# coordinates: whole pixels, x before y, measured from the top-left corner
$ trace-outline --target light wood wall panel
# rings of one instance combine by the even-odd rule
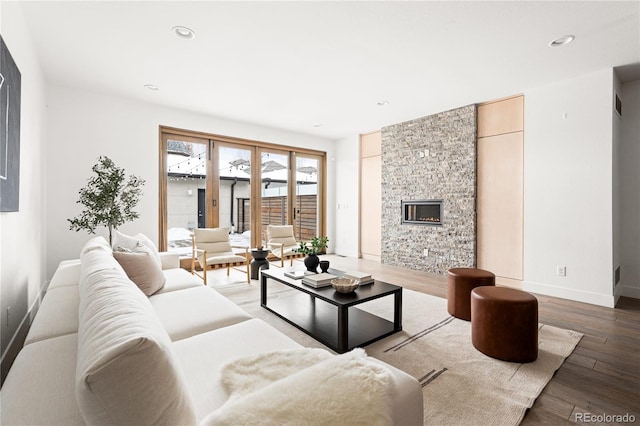
[[[360,151],[361,155],[360,164],[360,253],[362,258],[380,261],[381,257],[381,242],[382,234],[381,229],[382,207],[381,203],[382,197],[381,188],[382,182],[381,131],[361,135],[360,144]]]
[[[503,134],[524,130],[524,96],[519,96],[511,98],[483,104],[478,106],[478,138]]]
[[[479,268],[492,271],[496,276],[518,280],[523,280],[523,131],[507,134],[482,138],[478,142],[478,169],[477,182],[478,186],[477,263]]]
[[[361,226],[361,253],[363,258],[376,259],[380,260],[381,252],[381,163],[381,156],[375,156],[362,159],[362,176],[367,178],[362,180],[361,185],[363,202],[361,206],[360,222]]]
[[[381,131],[361,135],[361,157],[381,156]]]

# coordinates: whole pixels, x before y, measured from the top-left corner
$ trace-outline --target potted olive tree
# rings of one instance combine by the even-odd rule
[[[304,260],[305,265],[307,268],[307,270],[315,273],[320,262],[320,261],[317,255],[320,253],[324,253],[325,250],[329,241],[328,237],[325,236],[321,237],[313,237],[310,242],[300,242],[299,247],[294,250],[299,253],[306,254],[307,256]]]
[[[142,194],[142,187],[146,181],[134,175],[126,176],[123,168],[117,167],[113,161],[105,156],[101,156],[92,168],[96,175],[91,177],[86,186],[79,191],[80,199],[76,202],[85,206],[85,210],[73,219],[67,219],[70,223],[70,230],[86,230],[93,235],[97,226],[107,226],[109,233],[109,243],[112,244],[112,231],[124,223],[138,218],[139,214],[133,210]]]

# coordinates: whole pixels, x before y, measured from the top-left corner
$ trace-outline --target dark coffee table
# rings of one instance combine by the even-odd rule
[[[263,270],[261,274],[261,306],[275,314],[325,345],[339,353],[344,353],[356,347],[362,347],[402,330],[402,287],[379,281],[359,287],[355,292],[346,294],[338,293],[330,286],[317,289],[303,284],[301,279],[296,280],[285,276],[284,269],[278,270]],[[357,305],[386,296],[394,296],[394,320],[390,321],[355,307]],[[298,290],[290,295],[282,295],[269,299],[268,292],[270,279]],[[329,273],[338,276],[343,275],[342,271],[329,269]]]

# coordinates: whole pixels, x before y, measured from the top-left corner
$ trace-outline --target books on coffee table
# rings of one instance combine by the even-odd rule
[[[314,274],[306,275],[302,278],[302,283],[308,285],[312,287],[317,288],[323,287],[331,285],[331,280],[339,277],[332,274],[326,273],[322,273],[318,274]]]
[[[284,275],[287,277],[294,279],[300,279],[304,277],[304,276],[308,274],[308,272],[304,270],[293,270],[291,271],[285,271]]]
[[[348,271],[350,272],[345,272],[343,276],[344,278],[348,278],[357,279],[360,283],[360,285],[363,285],[372,284],[374,281],[373,277],[369,274],[364,272],[356,271]]]

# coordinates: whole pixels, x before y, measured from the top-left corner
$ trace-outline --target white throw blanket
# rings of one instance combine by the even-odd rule
[[[278,351],[237,359],[224,366],[221,372],[222,381],[231,395],[226,403],[203,420],[202,425],[212,426],[230,425],[391,425],[390,391],[391,373],[383,365],[367,358],[365,351],[360,349],[336,356],[322,349],[303,348]]]

